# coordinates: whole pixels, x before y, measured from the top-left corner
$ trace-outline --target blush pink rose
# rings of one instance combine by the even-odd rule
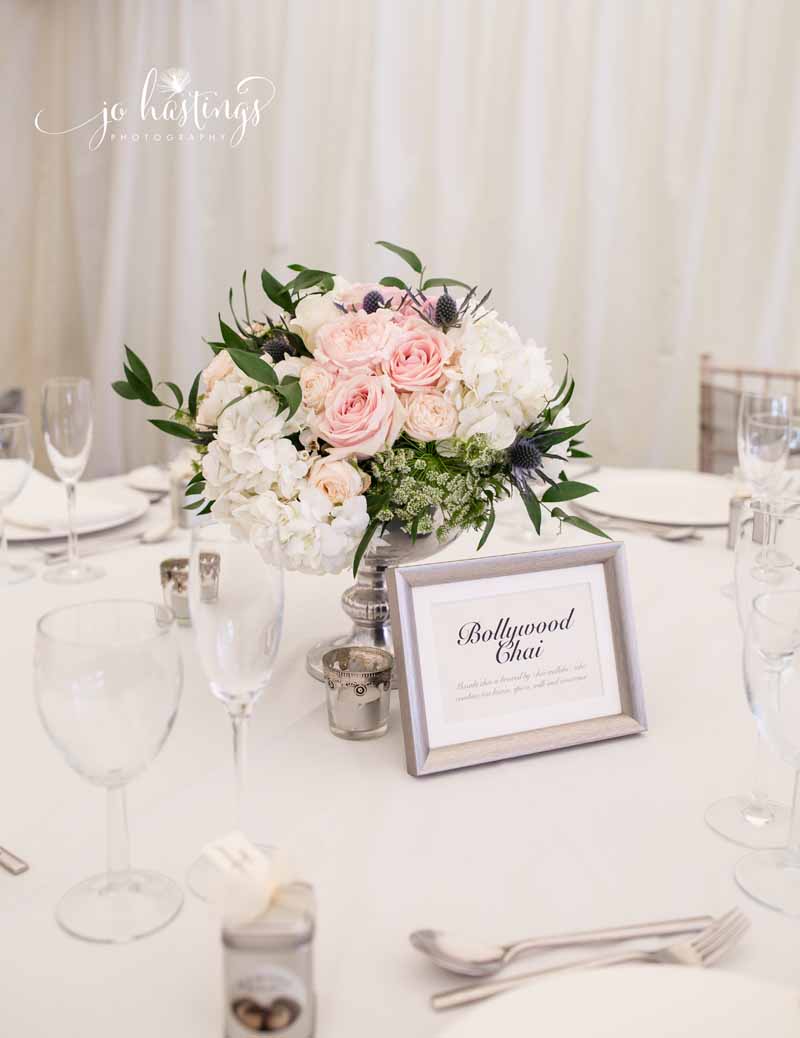
[[[454,405],[438,390],[423,390],[409,395],[405,400],[406,414],[404,430],[410,437],[426,442],[437,441],[450,438],[455,434],[458,421],[458,413]]]
[[[350,498],[363,494],[368,488],[371,481],[369,475],[363,472],[354,464],[346,460],[335,460],[327,457],[315,459],[309,471],[308,478],[311,485],[322,491],[333,505],[340,505]]]
[[[382,363],[382,369],[398,391],[409,392],[435,386],[441,379],[444,368],[452,353],[452,346],[444,334],[422,321],[407,323],[394,338]]]
[[[316,334],[314,356],[319,363],[341,372],[351,372],[359,370],[375,370],[386,352],[396,331],[392,321],[392,315],[384,309],[371,314],[360,311],[343,314],[338,318],[323,325]]]
[[[312,361],[303,367],[299,376],[303,402],[306,406],[314,411],[320,411],[324,405],[326,396],[333,383],[333,378],[330,372],[318,363]]]
[[[334,449],[329,452],[329,458],[336,459],[350,456],[359,459],[371,457],[383,448],[392,444],[399,434],[405,417],[404,409],[388,378],[384,376],[367,373],[358,373],[339,380],[328,394],[318,427],[320,437]]]

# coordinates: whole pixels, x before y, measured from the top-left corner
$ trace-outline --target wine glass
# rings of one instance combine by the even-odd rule
[[[754,600],[770,589],[800,589],[800,499],[777,498],[769,501],[760,499],[752,500],[743,513],[737,536],[735,559],[735,584],[738,617],[743,636],[748,629]],[[751,791],[745,795],[727,797],[713,803],[706,811],[706,822],[714,831],[735,843],[752,848],[773,848],[785,845],[788,829],[789,813],[786,807],[770,800],[766,788],[764,745],[759,731]],[[752,711],[753,701],[745,668],[744,679],[748,702]]]
[[[754,496],[765,497],[778,490],[788,460],[791,407],[789,396],[774,396],[743,392],[740,402],[737,435],[737,449],[740,468],[753,490]]]
[[[57,906],[56,919],[66,932],[89,941],[122,943],[159,930],[172,920],[182,906],[183,896],[178,885],[166,875],[130,868],[125,788],[159,753],[175,722],[182,686],[182,664],[175,636],[173,613],[162,605],[145,601],[111,599],[58,608],[42,617],[37,624],[34,665],[36,702],[45,730],[71,766],[89,782],[107,789],[107,872],[89,878],[67,892]]]
[[[27,417],[15,414],[0,414],[0,586],[21,582],[33,576],[33,570],[30,566],[10,562],[4,516],[4,510],[20,493],[29,477],[33,461],[33,453],[30,423]]]
[[[68,527],[68,558],[63,564],[47,568],[43,579],[58,583],[80,583],[97,579],[103,575],[103,570],[79,560],[75,520],[76,486],[85,469],[91,449],[93,429],[91,384],[87,379],[78,377],[60,377],[47,380],[42,390],[42,422],[45,445],[49,459],[54,471],[66,488]]]
[[[761,903],[790,915],[800,915],[800,588],[766,592],[755,600],[747,632],[745,665],[759,729],[777,752],[795,770],[795,785],[792,816],[788,845],[780,849],[755,851],[740,859],[735,868],[735,878],[742,889]]]
[[[257,549],[248,542],[238,539],[224,524],[209,524],[193,529],[189,576],[189,604],[197,652],[213,693],[226,707],[232,723],[236,791],[235,804],[235,828],[243,831],[245,827],[246,760],[246,736],[248,720],[256,701],[269,684],[280,640],[284,606],[283,575],[280,567],[266,562]],[[201,898],[208,899],[216,893],[217,881],[213,867],[202,856],[190,868],[188,878],[190,888]]]

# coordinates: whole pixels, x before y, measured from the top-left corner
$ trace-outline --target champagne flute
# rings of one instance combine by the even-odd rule
[[[158,755],[174,724],[182,687],[182,664],[174,632],[174,614],[162,605],[145,601],[95,601],[57,609],[43,616],[37,624],[34,665],[36,702],[45,730],[71,766],[88,781],[107,790],[107,871],[75,885],[59,902],[55,918],[69,934],[89,941],[122,943],[159,930],[175,917],[184,899],[176,882],[155,872],[130,869],[125,788]]]
[[[788,846],[778,849],[755,851],[740,859],[735,868],[735,879],[743,890],[761,903],[790,915],[800,915],[800,588],[767,592],[755,599],[747,634],[745,663],[759,729],[778,753],[795,771],[795,786]]]
[[[752,488],[754,496],[763,498],[779,489],[781,479],[785,471],[788,458],[791,409],[789,396],[774,396],[752,393],[743,393],[740,401],[737,434],[737,451],[740,468]]]
[[[33,576],[33,569],[29,566],[11,562],[8,549],[4,515],[5,508],[19,495],[28,479],[33,461],[33,452],[29,418],[15,414],[0,414],[0,586],[21,582]]]
[[[223,523],[198,526],[193,530],[189,577],[189,604],[197,652],[214,696],[225,705],[232,724],[235,777],[235,828],[244,832],[246,804],[246,740],[247,726],[254,704],[269,684],[280,640],[284,608],[283,575],[280,567],[266,562],[256,548],[246,541],[238,540]],[[205,901],[217,894],[217,879],[214,868],[203,856],[190,867],[188,878],[190,889]]]
[[[62,564],[45,570],[44,579],[56,583],[82,583],[103,577],[103,569],[80,561],[75,526],[76,486],[85,469],[91,451],[93,428],[91,383],[86,379],[78,377],[61,377],[48,380],[42,389],[42,422],[46,450],[54,471],[66,488],[68,529],[68,559]]]
[[[735,585],[739,623],[744,638],[750,622],[754,601],[762,594],[772,589],[779,590],[800,589],[800,499],[778,498],[770,500],[752,500],[743,514],[737,536],[735,559]],[[786,807],[769,799],[765,777],[765,745],[759,729],[756,736],[756,756],[750,792],[745,795],[729,796],[715,802],[706,811],[706,822],[714,831],[735,843],[752,848],[772,848],[784,846],[787,838],[789,815]],[[746,694],[751,710],[756,711],[746,668],[744,674]]]

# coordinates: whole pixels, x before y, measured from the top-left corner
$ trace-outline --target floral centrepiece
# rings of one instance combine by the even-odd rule
[[[329,272],[292,264],[293,277],[284,284],[264,270],[261,286],[280,315],[252,321],[243,275],[244,315],[240,320],[229,297],[235,328],[220,318],[221,341],[209,343],[215,357],[195,379],[186,401],[180,387],[166,382],[175,403],[163,401],[144,362],[126,346],[125,380],[113,383],[120,396],[172,410],[172,418],[151,420],[162,431],[192,442],[196,449],[195,471],[187,488],[201,514],[209,511],[259,548],[265,558],[289,568],[314,573],[337,572],[352,564],[355,572],[366,549],[387,522],[398,521],[413,539],[435,532],[442,540],[456,530],[481,529],[480,548],[493,528],[496,502],[518,492],[538,534],[544,509],[555,518],[602,536],[590,523],[563,510],[559,505],[594,491],[590,485],[569,480],[563,468],[567,459],[589,457],[578,438],[586,423],[572,424],[568,410],[575,383],[566,373],[556,388],[545,351],[502,320],[475,288],[452,278],[429,277],[416,254],[386,242],[379,243],[406,261],[416,275],[416,285],[388,276],[376,284],[354,284]]]

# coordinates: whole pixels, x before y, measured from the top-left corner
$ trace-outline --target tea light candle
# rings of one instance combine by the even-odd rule
[[[177,623],[184,626],[190,625],[190,618],[188,594],[189,564],[189,558],[176,557],[167,559],[161,562],[160,567],[161,584],[165,603],[173,612]]]

